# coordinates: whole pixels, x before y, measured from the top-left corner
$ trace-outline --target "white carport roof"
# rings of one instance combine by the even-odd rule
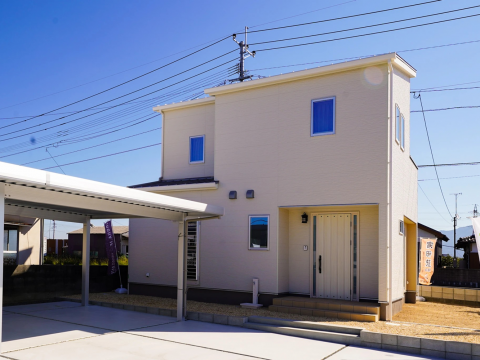
[[[6,163],[0,161],[0,183],[5,183],[5,214],[24,216],[83,223],[86,217],[93,219],[131,218],[155,218],[176,221],[191,220],[221,216],[225,213],[222,207],[177,198],[84,179]]]
[[[46,219],[83,223],[82,268],[82,305],[88,306],[90,254],[90,219],[132,218],[151,218],[164,219],[178,222],[179,229],[178,236],[171,240],[178,241],[177,278],[177,318],[180,322],[185,319],[186,311],[186,222],[213,219],[225,215],[222,207],[172,197],[84,179],[6,163],[0,161],[0,220],[5,214]],[[3,295],[0,291],[0,347],[1,337]],[[0,290],[3,286],[3,267],[0,267]],[[0,228],[0,243],[3,243],[4,230]],[[3,264],[3,252],[0,252],[0,264]]]

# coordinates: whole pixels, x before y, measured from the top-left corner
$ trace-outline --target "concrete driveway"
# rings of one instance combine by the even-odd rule
[[[410,360],[428,358],[396,354],[397,353],[351,347],[321,341],[309,340],[236,327],[192,321],[178,322],[173,318],[96,306],[82,307],[77,303],[69,302],[50,303],[5,307],[3,311],[3,341],[1,358],[25,360],[60,359],[104,360],[173,359],[177,360],[190,359],[200,360],[233,359],[327,359],[331,360],[348,359],[360,360],[375,359]]]

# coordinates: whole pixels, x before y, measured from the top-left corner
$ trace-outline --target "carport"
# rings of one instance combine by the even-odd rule
[[[89,300],[90,229],[90,220],[95,219],[140,218],[151,218],[164,219],[178,222],[179,229],[178,234],[177,318],[178,322],[184,320],[186,313],[186,225],[188,221],[216,219],[225,214],[222,207],[171,197],[84,179],[6,163],[0,161],[0,218],[3,219],[6,214],[79,223],[83,223],[82,276],[82,306],[88,306]],[[0,308],[3,307],[3,250],[1,254],[0,291]],[[0,233],[0,242],[3,243],[4,229]],[[1,336],[2,313],[0,311],[0,340]]]

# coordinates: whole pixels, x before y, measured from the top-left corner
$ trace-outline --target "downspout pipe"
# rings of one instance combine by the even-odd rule
[[[388,249],[388,256],[387,267],[388,277],[387,288],[388,304],[386,317],[388,321],[393,319],[393,265],[392,267],[393,253],[392,239],[393,229],[393,211],[392,207],[393,193],[393,158],[394,114],[393,110],[394,106],[393,101],[393,66],[390,59],[388,63],[389,82],[388,86],[389,94],[389,104],[388,108],[389,116],[389,129],[390,127],[389,136],[389,161],[388,204],[388,231],[387,235]]]

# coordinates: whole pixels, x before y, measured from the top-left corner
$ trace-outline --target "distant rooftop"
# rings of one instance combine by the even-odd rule
[[[128,237],[129,226],[112,226],[114,234],[122,234],[127,237]],[[95,226],[90,228],[90,234],[105,234],[105,230],[104,226]],[[69,234],[83,234],[83,228],[79,229],[68,233]]]

